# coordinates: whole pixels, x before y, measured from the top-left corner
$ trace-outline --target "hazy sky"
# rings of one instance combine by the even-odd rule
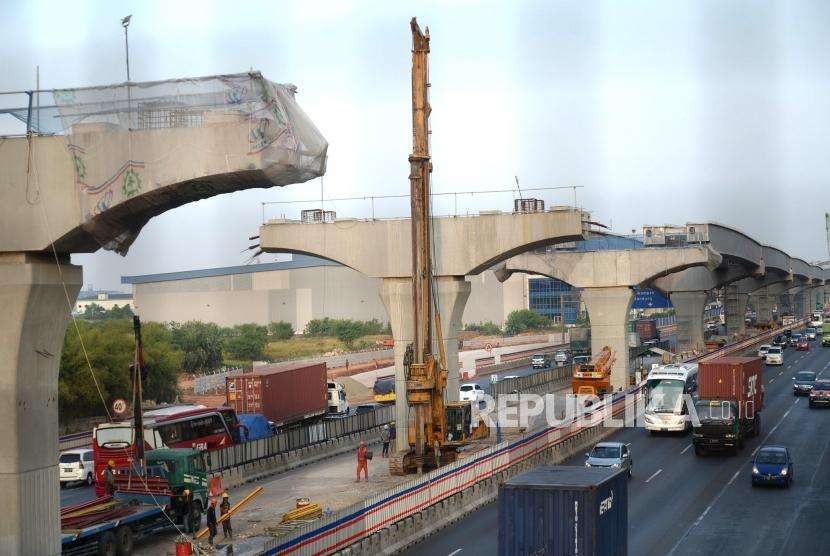
[[[391,2],[82,2],[4,1],[0,29],[4,41],[0,91],[33,87],[35,65],[40,65],[42,88],[106,84],[125,80],[121,16],[133,14],[130,30],[131,74],[136,81],[259,70],[269,79],[298,85],[297,99],[330,143],[325,197],[406,193],[410,144],[410,17],[414,15],[432,31],[431,90],[435,192],[513,188],[516,174],[524,187],[580,185],[577,202],[622,234],[646,224],[722,221],[807,260],[826,258],[823,215],[830,207],[830,66],[830,1],[731,1]],[[84,282],[99,288],[122,288],[119,276],[239,264],[248,258],[243,251],[262,219],[262,201],[320,198],[320,180],[279,189],[240,192],[194,203],[157,217],[146,226],[126,258],[106,252],[72,257],[84,266]],[[465,209],[512,209],[511,194],[458,198]],[[332,206],[340,216],[368,216],[369,203],[341,202]],[[377,215],[403,215],[405,204],[377,202]],[[297,216],[303,205],[269,207],[268,216]],[[572,202],[571,192],[539,194],[551,205]]]

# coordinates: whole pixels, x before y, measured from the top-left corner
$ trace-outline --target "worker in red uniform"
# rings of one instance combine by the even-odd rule
[[[360,441],[358,446],[357,453],[357,477],[356,482],[360,481],[361,470],[363,471],[367,482],[368,482],[368,468],[367,453],[368,451],[364,441]]]

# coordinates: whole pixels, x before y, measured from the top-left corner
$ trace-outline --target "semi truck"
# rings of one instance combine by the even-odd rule
[[[226,377],[226,400],[228,405],[239,413],[261,413],[278,428],[287,428],[322,419],[330,406],[327,399],[328,389],[326,363],[297,363],[277,366],[264,366],[251,373]]]
[[[110,556],[128,556],[133,553],[135,543],[164,531],[177,527],[184,530],[189,522],[194,529],[198,527],[208,503],[208,481],[202,452],[192,449],[159,449],[146,452],[146,467],[141,474],[133,468],[123,468],[115,470],[116,492],[111,496],[102,496],[91,501],[61,509],[61,533],[62,555],[100,554]],[[184,489],[189,490],[192,501],[189,505],[185,503]],[[189,510],[190,520],[186,519]]]
[[[693,433],[692,441],[696,455],[702,455],[711,451],[720,451],[735,454],[743,448],[745,440],[760,434],[760,415],[763,408],[764,389],[762,372],[763,360],[759,357],[724,356],[700,363],[698,367],[698,398],[694,405],[694,411],[692,415]]]

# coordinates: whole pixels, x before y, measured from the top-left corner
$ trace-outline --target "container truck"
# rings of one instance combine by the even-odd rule
[[[502,556],[524,555],[528,554],[604,556],[627,554],[628,510],[627,474],[626,470],[607,467],[548,466],[535,469],[507,480],[499,489],[498,512],[498,553]]]
[[[635,330],[639,336],[642,342],[659,339],[659,331],[658,331],[656,319],[650,318],[641,318],[636,321],[635,326]]]
[[[317,420],[325,415],[328,407],[327,392],[327,375],[325,363],[298,363],[286,365],[261,367],[251,373],[226,377],[226,403],[238,413],[261,413],[279,429]]]
[[[760,431],[760,415],[763,408],[764,389],[762,372],[763,360],[759,357],[748,357],[726,356],[699,363],[698,370],[698,398],[694,405],[693,424],[693,444],[696,455],[702,455],[710,451],[724,451],[735,454],[742,448],[746,439],[758,435]]]
[[[188,509],[184,502],[184,489],[190,490],[192,501],[190,505],[191,523],[196,527],[201,521],[202,512],[208,507],[208,492],[203,453],[192,449],[160,449],[146,452],[146,471],[141,476],[128,468],[116,469],[116,491],[113,496],[102,496],[91,501],[61,509],[61,552],[65,555],[99,554],[129,556],[133,552],[135,543],[143,539],[185,524]]]

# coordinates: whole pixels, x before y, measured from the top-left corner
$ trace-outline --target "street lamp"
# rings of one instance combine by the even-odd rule
[[[129,83],[130,79],[129,54],[128,33],[128,28],[132,17],[133,16],[129,15],[121,19],[121,23],[124,29],[125,37],[126,62],[127,80]]]

